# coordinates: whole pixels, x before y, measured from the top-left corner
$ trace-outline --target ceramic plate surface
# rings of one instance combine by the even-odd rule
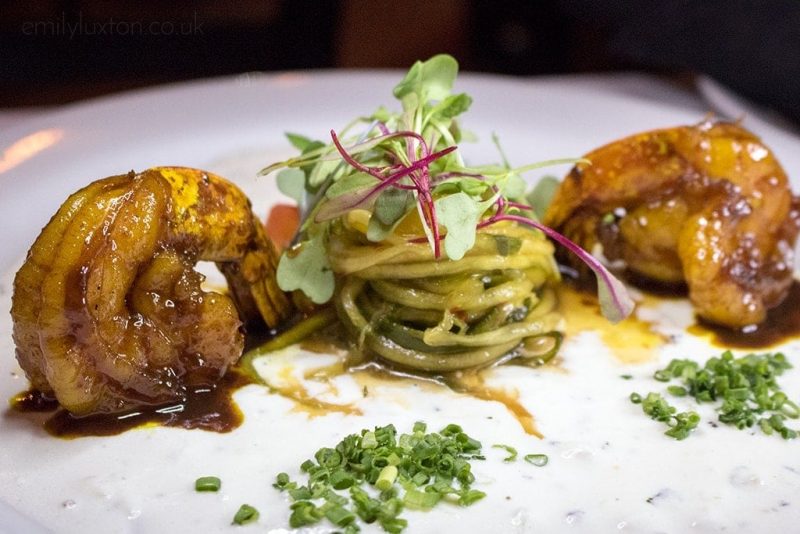
[[[415,381],[372,381],[366,399],[360,377],[336,377],[335,387],[309,382],[308,390],[329,402],[352,403],[362,415],[331,414],[312,417],[290,400],[252,384],[234,396],[245,414],[245,424],[229,434],[162,428],[139,429],[108,438],[54,439],[37,426],[35,418],[2,414],[0,422],[0,532],[235,532],[230,520],[243,502],[261,510],[258,531],[284,532],[288,524],[288,501],[270,486],[279,471],[298,476],[298,465],[322,446],[331,446],[348,433],[393,422],[402,432],[421,419],[434,430],[454,421],[485,444],[487,461],[475,463],[476,486],[489,496],[469,509],[443,505],[430,513],[406,512],[410,532],[741,532],[792,531],[800,521],[800,455],[795,442],[710,425],[713,409],[701,407],[704,422],[691,438],[677,443],[627,399],[630,393],[664,390],[650,376],[674,356],[704,360],[720,351],[687,332],[693,318],[685,301],[643,305],[638,314],[669,341],[638,364],[622,359],[591,329],[567,339],[559,368],[501,367],[486,378],[493,387],[518,391],[520,402],[532,412],[544,439],[529,436],[504,406]],[[318,138],[382,104],[393,105],[391,90],[402,74],[375,71],[244,76],[148,90],[64,108],[0,133],[0,268],[6,273],[0,282],[0,353],[0,396],[7,399],[28,386],[14,359],[9,310],[13,275],[36,235],[68,194],[97,178],[160,165],[201,167],[232,179],[246,191],[259,214],[281,198],[270,178],[254,178],[261,166],[292,153],[282,133],[289,130]],[[642,77],[630,77],[621,93],[599,78],[514,79],[464,75],[456,86],[474,97],[473,109],[464,117],[464,126],[477,134],[479,142],[461,148],[470,163],[498,161],[490,136],[496,131],[513,164],[580,155],[595,147],[640,130],[699,122],[706,110],[702,104],[684,95],[668,99],[670,90]],[[279,377],[287,365],[297,372],[335,359],[290,348],[260,368],[265,375]],[[800,177],[800,142],[788,135],[773,139],[763,133],[791,176]],[[505,464],[494,443],[513,445],[522,453],[545,453],[551,461],[542,469],[523,462]],[[221,477],[224,486],[218,494],[196,494],[193,480],[208,473]],[[800,370],[794,368],[781,379],[791,398],[800,398]],[[782,348],[790,359],[800,363],[800,343],[791,343]],[[663,93],[641,90],[649,84]],[[565,166],[548,171],[562,176]],[[691,406],[678,399],[679,410]]]

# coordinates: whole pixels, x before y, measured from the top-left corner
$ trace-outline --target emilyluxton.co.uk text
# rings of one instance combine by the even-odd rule
[[[164,36],[180,36],[203,35],[203,23],[198,21],[197,13],[193,13],[192,17],[186,20],[172,21],[117,20],[112,17],[102,20],[84,20],[83,13],[78,11],[77,18],[69,17],[63,12],[60,19],[22,22],[22,34],[29,36],[52,37],[66,37],[70,39],[82,36],[139,36],[143,35]]]

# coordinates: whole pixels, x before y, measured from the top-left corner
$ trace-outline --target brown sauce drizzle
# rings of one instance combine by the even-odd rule
[[[303,412],[312,417],[322,416],[331,413],[341,413],[349,415],[363,415],[360,409],[350,404],[338,404],[326,402],[319,399],[310,394],[307,390],[291,373],[292,369],[288,367],[283,369],[280,374],[282,385],[277,385],[269,382],[268,386],[272,391],[288,399],[292,400],[295,404],[295,411]]]
[[[131,429],[156,425],[227,433],[241,425],[244,416],[231,397],[236,390],[255,381],[242,372],[232,368],[214,388],[202,388],[190,393],[184,401],[170,405],[145,408],[121,414],[102,414],[77,418],[58,408],[57,402],[36,391],[22,392],[10,402],[14,412],[55,412],[45,420],[43,427],[50,435],[68,439],[86,436],[103,436],[116,435]],[[482,400],[502,403],[527,434],[541,438],[532,413],[519,401],[517,393],[488,385],[486,375],[491,370],[473,370],[445,375],[422,375],[404,372],[384,362],[359,358],[348,351],[345,343],[330,331],[311,336],[300,344],[302,348],[311,352],[339,355],[340,359],[331,365],[306,371],[303,379],[328,382],[337,376],[348,374],[364,387],[365,395],[369,387],[395,382],[406,382],[438,389],[444,388]],[[605,344],[620,362],[634,364],[653,360],[658,348],[667,343],[665,337],[652,329],[651,323],[632,317],[616,325],[611,325],[601,316],[594,292],[570,283],[563,283],[558,291],[560,310],[565,317],[568,337],[587,330],[596,331]],[[764,324],[747,331],[735,331],[700,322],[688,329],[693,334],[712,337],[715,344],[726,347],[760,348],[770,346],[800,336],[800,283],[795,281],[786,300],[772,311]],[[291,372],[291,367],[279,372],[280,384],[266,384],[272,391],[294,402],[295,410],[313,417],[334,413],[357,415],[362,413],[358,407],[350,404],[336,404],[316,399]],[[646,296],[646,301],[684,296],[679,286],[664,286]]]
[[[243,415],[231,397],[238,388],[257,381],[234,368],[213,389],[205,388],[191,393],[183,402],[172,405],[145,408],[121,414],[101,414],[77,418],[60,408],[47,419],[43,426],[51,435],[68,439],[86,436],[103,436],[116,435],[131,429],[157,425],[228,433],[242,423]],[[400,382],[448,390],[482,400],[501,403],[528,434],[542,438],[531,412],[519,401],[517,392],[487,385],[486,374],[491,370],[471,370],[443,375],[424,375],[402,371],[384,362],[363,359],[347,349],[347,344],[330,330],[313,335],[302,342],[300,347],[311,352],[339,355],[338,361],[326,367],[306,370],[303,379],[327,382],[340,375],[349,374],[367,391],[369,387]],[[300,380],[293,376],[291,367],[279,370],[278,383],[264,384],[272,391],[296,403],[294,410],[314,417],[335,413],[361,415],[361,410],[356,405],[331,403],[319,399],[309,393]],[[13,399],[12,406],[16,412],[51,411],[58,409],[58,403],[36,392],[26,392]],[[585,302],[581,305],[592,315],[597,303]]]
[[[454,376],[446,378],[446,382],[450,388],[457,392],[465,394],[481,400],[501,403],[513,415],[525,432],[543,440],[544,436],[536,427],[534,416],[518,399],[519,395],[517,391],[510,391],[489,386],[485,382],[484,372],[478,371],[476,372],[454,373]]]
[[[25,413],[47,413],[52,412],[58,409],[59,405],[57,400],[47,396],[41,392],[35,389],[31,389],[15,395],[10,401],[10,405],[15,411]]]
[[[329,382],[337,376],[350,375],[363,389],[367,397],[371,388],[392,384],[431,388],[439,391],[443,389],[470,396],[481,400],[497,402],[505,406],[509,413],[514,416],[526,433],[540,438],[544,436],[536,429],[534,417],[518,399],[518,393],[486,385],[486,374],[490,370],[470,370],[440,375],[405,371],[381,360],[363,357],[348,349],[348,343],[339,337],[334,329],[329,329],[310,336],[300,343],[301,348],[310,352],[336,355],[340,358],[330,365],[306,370],[303,375],[303,379]],[[362,414],[359,409],[349,404],[332,404],[310,397],[305,389],[290,375],[292,368],[284,368],[279,373],[280,382],[293,386],[288,388],[270,383],[269,388],[297,403],[297,410],[308,413],[311,417],[333,412]],[[294,384],[300,387],[300,395]]]
[[[486,374],[491,371],[486,369],[480,370],[474,369],[440,375],[428,375],[404,372],[391,366],[387,363],[374,360],[364,364],[345,371],[350,373],[361,386],[368,387],[394,382],[399,383],[404,382],[421,386],[426,386],[440,390],[444,389],[486,401],[501,403],[517,421],[527,434],[543,439],[543,435],[536,429],[534,416],[518,399],[518,392],[490,386],[486,382]]]
[[[213,388],[205,387],[191,391],[184,400],[172,404],[148,407],[117,414],[98,414],[82,417],[74,417],[65,410],[58,408],[58,402],[32,390],[20,394],[11,400],[12,410],[16,412],[55,412],[44,421],[43,426],[48,433],[56,437],[71,439],[88,436],[106,436],[117,435],[130,429],[157,425],[189,429],[198,429],[222,433],[229,432],[241,425],[244,416],[232,397],[233,393],[240,388],[253,382],[250,378],[235,370],[230,370]]]
[[[761,324],[736,330],[714,325],[700,319],[693,325],[688,328],[688,333],[707,338],[716,346],[724,348],[763,349],[775,346],[790,340],[800,338],[800,282],[795,279],[786,298],[781,304],[769,311],[766,321]]]
[[[629,284],[645,292],[650,296],[665,299],[670,299],[687,298],[688,294],[688,288],[685,282],[664,282],[650,279],[631,271],[624,272],[624,280]]]

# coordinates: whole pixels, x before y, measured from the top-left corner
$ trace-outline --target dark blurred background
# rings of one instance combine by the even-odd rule
[[[414,61],[442,51],[456,55],[465,70],[524,75],[642,70],[688,85],[697,73],[708,74],[749,98],[800,123],[800,0],[744,1],[633,0],[622,2],[595,0],[511,1],[473,0],[239,0],[231,3],[207,0],[138,1],[122,0],[0,0],[0,109],[57,104],[148,85],[251,71],[321,68],[406,68]]]

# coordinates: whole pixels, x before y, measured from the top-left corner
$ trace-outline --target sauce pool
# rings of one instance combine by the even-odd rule
[[[594,293],[570,283],[562,283],[558,289],[559,310],[565,319],[566,327],[566,338],[570,339],[585,331],[594,331],[601,339],[604,345],[618,361],[624,364],[638,364],[654,361],[657,357],[659,349],[668,342],[666,337],[653,329],[653,324],[632,315],[617,324],[612,324],[602,315],[597,298]]]
[[[23,392],[12,398],[10,402],[11,406],[15,411],[25,413],[34,413],[51,412],[57,410],[59,407],[58,401],[45,395],[41,392],[35,389],[31,389]]]
[[[57,401],[33,390],[21,393],[11,400],[12,410],[23,413],[54,412],[45,421],[42,427],[52,436],[68,439],[90,436],[107,436],[120,434],[131,429],[156,425],[227,433],[242,425],[243,415],[233,399],[233,392],[255,381],[242,372],[232,368],[214,387],[203,387],[193,390],[181,401],[172,404],[142,408],[119,414],[98,414],[77,418],[59,407]],[[601,316],[594,296],[568,284],[563,284],[559,290],[560,308],[567,321],[567,335],[573,335],[586,330],[595,330],[619,361],[626,363],[641,363],[652,359],[657,349],[665,343],[663,336],[651,330],[649,323],[633,318],[612,327]],[[711,338],[712,343],[725,348],[766,348],[800,336],[800,282],[795,281],[783,303],[770,311],[764,324],[740,331],[727,329],[700,321],[688,328],[690,333]],[[437,385],[484,400],[500,402],[513,414],[527,433],[541,437],[535,426],[533,416],[511,393],[490,387],[484,383],[482,376],[469,374],[456,380],[452,377],[438,377],[434,381]],[[355,406],[325,403],[313,398],[298,384],[293,383],[285,388],[271,387],[274,392],[294,401],[300,409],[313,416],[336,412],[348,414],[361,414]],[[396,371],[375,361],[364,367],[349,367],[346,356],[341,362],[311,378],[326,380],[340,374],[352,373],[354,377],[369,375],[385,381],[400,380],[427,380]],[[312,336],[300,345],[313,352],[342,353],[344,346],[329,337]]]
[[[768,312],[767,319],[761,324],[738,330],[731,329],[715,325],[699,319],[697,323],[688,328],[689,333],[703,337],[708,337],[713,344],[721,348],[765,349],[800,337],[800,283],[795,279],[786,298],[782,303]]]
[[[81,417],[75,417],[65,410],[59,408],[57,401],[49,398],[34,390],[21,393],[11,400],[11,408],[17,412],[55,412],[45,420],[43,427],[52,436],[68,439],[90,436],[108,436],[120,434],[130,429],[156,425],[189,429],[198,429],[222,433],[229,432],[240,426],[243,421],[243,414],[232,398],[233,392],[253,381],[244,374],[235,370],[230,370],[214,387],[200,387],[190,391],[184,399],[171,404],[141,408],[127,412],[111,414],[97,414]]]

